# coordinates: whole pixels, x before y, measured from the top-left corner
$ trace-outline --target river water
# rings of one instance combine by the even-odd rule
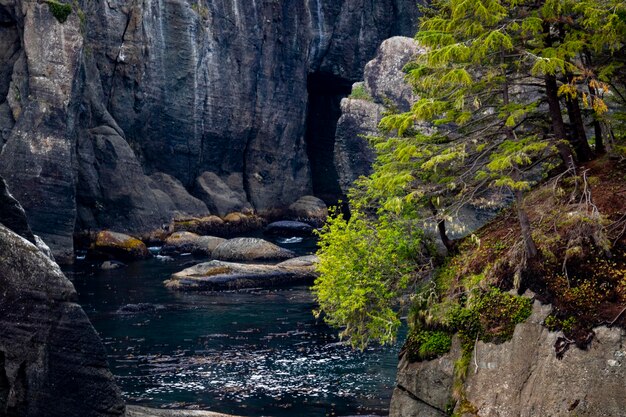
[[[369,414],[386,415],[394,383],[398,346],[356,352],[338,341],[335,330],[315,320],[312,314],[315,304],[307,286],[278,289],[219,293],[180,293],[167,290],[162,283],[169,275],[202,260],[183,255],[171,263],[155,259],[133,263],[121,270],[102,271],[84,260],[66,272],[78,291],[80,302],[103,340],[108,352],[111,368],[128,402],[156,407],[197,408],[245,416],[298,416],[307,417]],[[302,254],[312,253],[316,244],[310,238],[296,244],[280,238],[276,243]]]

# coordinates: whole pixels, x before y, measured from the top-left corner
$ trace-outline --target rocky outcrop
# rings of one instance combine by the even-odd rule
[[[380,135],[377,127],[386,108],[392,108],[397,111],[407,111],[415,98],[411,87],[405,80],[403,68],[423,51],[412,38],[398,36],[385,40],[379,48],[375,57],[365,66],[364,83],[355,83],[351,96],[341,101],[341,117],[338,121],[335,142],[334,158],[342,191],[346,193],[355,180],[360,176],[370,174],[375,155],[365,137]]]
[[[601,327],[595,329],[595,336],[589,348],[585,351],[571,347],[561,360],[557,358],[554,347],[557,340],[562,334],[548,331],[542,324],[551,309],[536,302],[533,313],[527,322],[517,326],[512,339],[499,345],[478,342],[472,355],[465,383],[462,388],[466,401],[465,410],[472,409],[476,411],[464,415],[478,415],[488,417],[572,416],[594,417],[622,415],[626,407],[625,389],[626,385],[626,336],[624,329]],[[433,361],[411,364],[403,357],[398,369],[398,385],[392,398],[390,417],[403,417],[411,415],[443,416],[452,394],[454,363],[461,353],[457,347],[451,353]]]
[[[124,403],[108,369],[104,348],[82,309],[74,301],[76,297],[75,290],[56,264],[42,253],[32,244],[0,225],[0,286],[2,293],[0,300],[0,415],[35,417],[43,416],[58,417],[72,416],[103,417],[122,416],[124,412]]]
[[[213,291],[236,290],[248,288],[265,288],[298,284],[311,283],[316,275],[315,269],[318,259],[314,256],[306,256],[288,260],[276,265],[256,264],[246,264],[226,262],[214,260],[210,262],[199,264],[172,275],[170,279],[165,281],[166,287],[176,290],[189,291]]]
[[[279,1],[251,2],[247,0],[218,1],[150,0],[75,1],[67,21],[59,22],[46,3],[33,0],[5,0],[0,6],[0,154],[0,171],[25,209],[34,233],[41,235],[62,262],[71,261],[73,231],[113,228],[127,233],[143,235],[178,217],[207,217],[208,211],[220,214],[252,208],[260,213],[285,209],[301,196],[313,193],[310,160],[320,162],[317,148],[308,144],[316,137],[305,133],[317,120],[307,114],[308,103],[322,96],[338,101],[352,82],[361,79],[363,68],[383,39],[395,34],[413,35],[417,10],[412,0],[309,0],[298,3]],[[211,176],[210,190],[195,180]],[[319,152],[332,154],[332,140]],[[209,206],[207,212],[193,193]]]
[[[296,255],[292,251],[285,249],[263,239],[242,237],[228,240],[217,246],[213,251],[212,256],[216,259],[224,261],[261,261],[284,260],[292,258]]]

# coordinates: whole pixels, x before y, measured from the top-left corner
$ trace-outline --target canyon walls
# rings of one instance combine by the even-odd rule
[[[62,262],[71,260],[73,232],[107,227],[126,232],[147,233],[179,216],[203,216],[216,209],[209,193],[202,192],[208,172],[214,188],[229,190],[242,202],[240,209],[251,208],[260,213],[282,210],[303,195],[315,193],[330,202],[340,197],[339,176],[332,162],[335,125],[340,114],[339,101],[350,92],[351,83],[363,78],[363,69],[383,40],[395,34],[413,35],[416,27],[417,9],[413,0],[144,0],[118,0],[78,1],[71,4],[72,11],[64,22],[53,14],[54,4],[29,0],[1,0],[0,11],[0,87],[0,172],[24,207],[34,232],[42,236]]]

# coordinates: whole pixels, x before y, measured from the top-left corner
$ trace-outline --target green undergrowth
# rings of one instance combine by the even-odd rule
[[[349,98],[357,100],[372,101],[373,101],[373,99],[369,93],[367,91],[364,84],[363,83],[359,83],[354,86],[350,95]]]
[[[72,12],[73,9],[71,4],[62,3],[56,0],[46,0],[45,2],[48,6],[50,11],[59,23],[64,23]]]
[[[552,331],[562,331],[568,346],[572,343],[584,349],[593,338],[593,328],[599,325],[622,326],[626,323],[626,251],[624,231],[626,227],[626,199],[618,193],[623,191],[623,166],[606,167],[611,163],[607,159],[598,161],[604,174],[593,176],[595,170],[593,165],[581,175],[574,177],[563,177],[546,182],[529,193],[526,203],[539,256],[535,259],[526,259],[514,210],[505,211],[483,228],[458,243],[458,252],[441,263],[428,283],[424,284],[414,297],[410,323],[412,328],[407,344],[409,360],[431,359],[446,352],[444,345],[433,343],[432,337],[459,335],[464,355],[470,355],[476,340],[498,343],[511,339],[516,325],[528,318],[532,310],[532,299],[518,295],[530,290],[538,300],[554,308],[543,324]],[[459,370],[468,359],[461,359]]]

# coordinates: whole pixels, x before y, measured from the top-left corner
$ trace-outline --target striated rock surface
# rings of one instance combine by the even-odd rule
[[[207,217],[208,211],[220,214],[252,208],[260,213],[284,210],[301,196],[313,193],[313,184],[320,181],[333,164],[324,162],[331,158],[338,104],[353,82],[362,79],[365,63],[372,58],[381,41],[395,34],[414,34],[417,10],[412,0],[307,0],[302,2],[233,0],[222,2],[213,0],[75,1],[67,22],[58,22],[45,2],[30,0],[4,0],[0,5],[0,170],[27,213],[31,227],[51,247],[58,260],[71,262],[73,231],[114,229],[141,236],[178,217]],[[331,131],[329,137],[317,142],[317,125]],[[195,180],[212,175],[210,193]],[[312,171],[311,165],[327,164],[323,170]],[[193,197],[202,199],[208,210]]]
[[[232,263],[214,260],[210,262],[199,264],[172,275],[170,279],[165,281],[166,287],[177,290],[190,291],[214,291],[233,290],[249,288],[264,288],[303,283],[311,283],[316,275],[315,268],[318,261],[317,256],[307,256],[290,259],[276,265]]]
[[[212,256],[216,259],[224,261],[261,261],[284,260],[292,258],[296,255],[292,251],[282,248],[272,243],[261,239],[255,238],[241,237],[227,240],[216,247],[213,251]]]
[[[75,290],[56,264],[31,244],[0,224],[0,286],[3,294],[0,298],[0,415],[34,417],[64,417],[68,416],[109,417],[124,415],[124,404],[119,391],[108,368],[104,348],[82,309],[74,301],[76,297]]]
[[[622,415],[626,407],[626,334],[623,329],[602,327],[595,329],[595,337],[587,351],[571,347],[560,361],[556,357],[554,345],[560,333],[550,332],[541,324],[550,311],[550,306],[542,306],[536,301],[533,314],[528,321],[516,327],[512,340],[498,345],[479,342],[472,356],[463,390],[468,404],[484,417],[579,416],[589,417],[614,416]],[[394,392],[390,410],[390,417],[402,417],[415,415],[444,416],[452,394],[454,361],[461,355],[457,347],[451,353],[432,361],[410,364],[403,357],[398,369],[398,386]]]

